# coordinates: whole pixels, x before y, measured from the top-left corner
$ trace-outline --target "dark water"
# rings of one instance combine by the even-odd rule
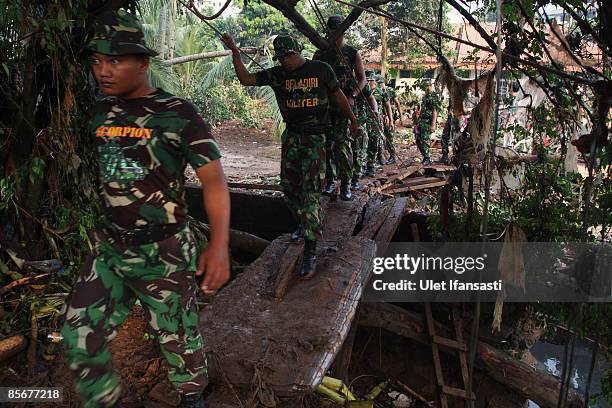
[[[570,379],[570,386],[580,394],[584,396],[591,362],[592,352],[589,342],[583,341],[576,341],[574,364]],[[538,361],[538,368],[545,370],[555,376],[560,377],[563,366],[564,346],[547,343],[543,342],[539,342],[529,350]],[[606,368],[610,368],[611,364],[605,361],[600,350],[595,366],[589,394],[592,396],[599,393],[601,389],[600,381]],[[598,405],[588,405],[592,408],[610,408],[610,405],[601,401]],[[538,405],[529,400],[529,408],[538,408]]]

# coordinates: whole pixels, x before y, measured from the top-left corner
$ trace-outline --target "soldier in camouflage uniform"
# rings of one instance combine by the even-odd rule
[[[394,103],[396,98],[394,90],[386,85],[382,76],[377,77],[377,83],[384,96],[387,106],[384,111],[387,113],[384,125],[384,136],[383,145],[389,154],[389,158],[384,164],[392,164],[396,162],[396,153],[393,138],[394,140],[395,125],[393,115],[392,103]]]
[[[381,138],[378,144],[378,149],[376,154],[376,158],[380,165],[387,164],[383,159],[383,149],[387,149],[393,158],[396,152],[393,149],[393,144],[389,145],[388,140],[390,139],[393,125],[392,112],[389,96],[389,94],[385,88],[384,79],[381,75],[375,75],[376,86],[377,85],[373,93],[374,96],[377,101],[379,108],[379,112],[382,117],[382,133]]]
[[[75,377],[75,386],[85,407],[117,407],[122,393],[119,376],[112,370],[109,344],[136,301],[140,301],[152,332],[158,342],[169,369],[169,379],[181,395],[181,407],[203,407],[202,392],[207,383],[207,367],[199,328],[196,301],[197,285],[193,274],[207,274],[201,288],[209,294],[229,280],[229,194],[219,159],[220,153],[209,127],[197,113],[193,105],[162,90],[151,87],[147,79],[149,57],[157,54],[145,45],[141,25],[133,15],[120,11],[101,13],[96,22],[94,36],[86,47],[91,56],[92,71],[101,90],[106,96],[95,104],[88,132],[98,149],[99,171],[104,211],[99,227],[93,231],[94,249],[81,268],[70,298],[63,331],[66,358]],[[193,167],[205,188],[204,202],[211,223],[211,241],[196,263],[196,243],[186,223],[186,205],[184,191],[184,170],[188,162]]]
[[[435,129],[437,117],[437,113],[440,108],[440,100],[433,88],[433,82],[429,80],[424,81],[425,87],[425,94],[422,99],[421,104],[421,112],[414,129],[416,142],[417,146],[423,157],[422,164],[431,164],[430,153],[430,146],[429,146],[431,134]]]
[[[445,164],[450,164],[449,155],[449,147],[452,143],[454,139],[454,135],[460,131],[460,125],[459,121],[452,112],[452,108],[449,101],[448,115],[446,123],[442,133],[441,140],[442,154],[439,162]]]
[[[368,85],[370,87],[374,101],[376,102],[377,108],[374,112],[367,117],[367,130],[368,136],[366,160],[366,168],[365,175],[372,178],[375,174],[375,166],[380,144],[382,143],[383,136],[381,132],[383,128],[382,121],[382,117],[379,111],[383,110],[384,99],[376,84],[376,77],[373,71],[369,70],[366,73]]]
[[[367,152],[369,137],[369,129],[371,121],[369,118],[377,119],[378,106],[368,82],[363,89],[356,98],[353,110],[357,117],[360,128],[360,132],[353,138],[353,159],[354,164],[353,173],[353,177],[351,181],[351,190],[358,190],[362,188],[359,182],[359,179],[366,176],[366,166]],[[366,79],[369,71],[371,76],[374,73],[370,70],[365,70]]]
[[[358,128],[357,121],[346,98],[340,89],[335,74],[329,65],[321,61],[307,60],[301,55],[301,46],[291,36],[279,35],[274,40],[274,60],[279,60],[281,65],[255,73],[249,72],[242,62],[239,51],[232,37],[226,34],[221,38],[232,52],[234,68],[241,84],[251,86],[271,86],[275,93],[279,108],[287,127],[282,135],[281,172],[281,184],[289,208],[299,223],[298,230],[291,235],[293,240],[305,239],[303,260],[298,272],[299,278],[308,279],[314,276],[316,269],[316,240],[321,237],[322,214],[319,201],[325,172],[325,132],[329,123],[328,108],[333,101],[350,121],[351,134],[356,133]]]
[[[335,178],[339,178],[341,182],[340,189],[340,197],[344,200],[350,200],[352,196],[349,182],[356,188],[359,174],[353,174],[355,162],[353,148],[360,145],[360,141],[354,141],[353,137],[361,138],[361,134],[349,135],[347,120],[338,107],[331,105],[330,110],[330,126],[327,134],[327,157],[326,184],[323,194],[336,198]],[[366,83],[365,74],[362,61],[358,50],[344,43],[344,36],[340,35],[331,49],[319,50],[314,54],[313,59],[323,61],[330,65],[334,71],[338,80],[340,88],[346,96],[353,108]],[[334,15],[329,17],[326,23],[329,32],[337,29],[344,19],[341,15]]]

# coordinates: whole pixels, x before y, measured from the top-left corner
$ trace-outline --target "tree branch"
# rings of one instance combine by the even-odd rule
[[[231,50],[223,50],[221,51],[214,51],[195,54],[172,58],[164,61],[165,64],[170,65],[175,65],[203,59],[213,58],[226,56],[231,55]],[[242,48],[243,51],[247,53],[256,54],[258,50],[254,47],[249,47],[247,48]]]
[[[263,0],[263,2],[277,9],[288,19],[293,23],[298,30],[304,35],[318,48],[329,48],[328,40],[322,37],[317,30],[308,23],[302,15],[294,9],[295,4],[284,0]]]
[[[582,18],[565,2],[558,2],[558,5],[564,9],[576,22],[583,32],[590,34],[595,42],[599,45],[603,52],[605,52],[610,56],[610,50],[591,26],[587,21]]]
[[[341,24],[335,31],[331,33],[330,41],[334,41],[341,35],[360,17],[363,12],[363,10],[359,8],[353,8],[349,14]],[[388,3],[392,0],[365,0],[358,3],[360,7],[367,8],[372,8],[380,6]]]
[[[443,0],[448,4],[454,8],[471,24],[486,42],[493,51],[495,51],[497,47],[495,42],[492,36],[487,33],[484,29],[472,15],[466,10],[455,0]]]

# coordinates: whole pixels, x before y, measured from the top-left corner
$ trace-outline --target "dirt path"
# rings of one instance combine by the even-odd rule
[[[215,128],[212,133],[220,146],[222,154],[221,161],[226,175],[229,181],[239,182],[246,181],[260,181],[278,177],[280,173],[281,146],[280,140],[274,137],[271,130],[272,125],[270,121],[264,122],[261,129],[245,128],[240,126],[238,121],[228,121]],[[196,175],[188,165],[186,176],[189,181],[196,182]]]

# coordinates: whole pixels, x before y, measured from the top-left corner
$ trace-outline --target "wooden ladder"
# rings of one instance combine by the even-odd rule
[[[455,335],[456,340],[436,335],[434,321],[430,302],[425,302],[425,313],[428,333],[430,337],[434,364],[434,368],[439,395],[440,408],[448,408],[448,396],[456,397],[466,400],[470,399],[475,401],[475,395],[472,391],[469,397],[466,390],[468,382],[468,369],[466,353],[468,348],[463,338],[461,324],[461,319],[457,307],[453,307],[452,312],[452,317]],[[440,346],[455,350],[458,353],[464,389],[452,387],[445,384],[439,352]]]

